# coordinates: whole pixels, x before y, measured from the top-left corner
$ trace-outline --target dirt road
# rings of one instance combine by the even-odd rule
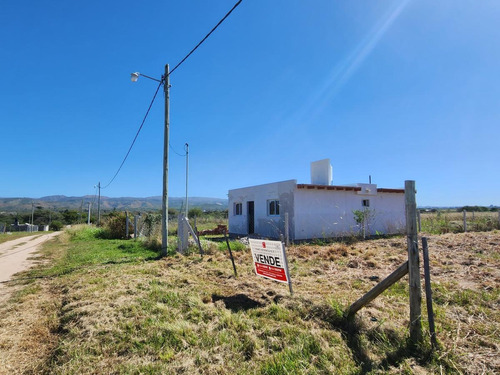
[[[60,234],[62,232],[56,232],[48,234],[43,234],[39,233],[32,236],[24,237],[20,238],[0,244],[0,303],[4,301],[8,296],[9,292],[6,282],[11,280],[12,276],[17,273],[27,269],[33,264],[33,260],[29,258],[38,250],[40,245],[50,239]]]

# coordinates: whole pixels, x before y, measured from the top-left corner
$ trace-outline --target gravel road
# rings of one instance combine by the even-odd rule
[[[60,234],[62,232],[53,232],[55,233],[43,234],[39,233],[32,236],[23,237],[0,244],[0,302],[3,302],[9,296],[9,289],[6,282],[12,279],[12,275],[30,268],[33,263],[32,256],[39,248],[41,244]]]

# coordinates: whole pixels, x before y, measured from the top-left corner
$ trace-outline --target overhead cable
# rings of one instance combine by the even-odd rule
[[[159,89],[164,83],[166,77],[162,77],[162,78],[158,86],[144,118],[129,149],[124,158],[120,166],[113,177],[108,184],[100,189],[104,189],[108,187],[114,180],[117,176],[128,157],[135,142],[143,126],[151,108],[155,100],[158,93]],[[190,57],[193,52],[217,29],[242,1],[243,0],[239,0],[231,9],[212,29],[183,59],[167,74],[170,75],[186,60]]]
[[[109,183],[103,187],[100,189],[104,189],[108,187],[114,180],[120,171],[122,167],[127,159],[131,151],[140,132],[148,116],[160,88],[163,83],[163,81],[159,83],[159,84],[152,99],[140,126],[130,146],[128,151],[125,156],[123,160],[115,174]]]

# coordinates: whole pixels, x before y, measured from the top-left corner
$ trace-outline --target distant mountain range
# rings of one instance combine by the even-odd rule
[[[19,212],[30,211],[32,207],[32,201],[36,207],[60,210],[67,209],[80,210],[82,207],[87,209],[89,201],[95,208],[97,205],[97,196],[68,197],[63,195],[55,195],[38,198],[0,198],[0,212]],[[161,196],[141,198],[129,197],[113,198],[101,196],[101,209],[105,211],[115,210],[146,211],[152,211],[161,209],[162,201]],[[227,199],[201,197],[189,197],[189,208],[197,207],[203,210],[223,210],[227,209],[228,203]],[[169,208],[179,209],[183,207],[185,198],[169,197]]]

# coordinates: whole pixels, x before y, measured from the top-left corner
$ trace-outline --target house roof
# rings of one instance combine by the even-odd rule
[[[345,191],[361,191],[361,187],[355,186],[349,186],[327,185],[305,184],[297,184],[297,189],[301,189],[314,190],[312,189],[320,190],[324,190]],[[384,193],[405,193],[404,189],[379,188],[377,188],[377,192]]]

